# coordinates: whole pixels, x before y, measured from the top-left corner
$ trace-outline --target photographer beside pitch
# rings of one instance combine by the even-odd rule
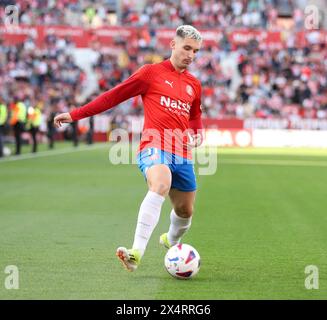
[[[57,128],[63,123],[70,123],[102,112],[111,108],[132,97],[141,95],[144,106],[144,126],[138,156],[138,165],[147,182],[149,190],[140,207],[132,249],[118,248],[116,254],[128,271],[133,271],[138,267],[152,233],[159,220],[162,205],[167,195],[169,195],[173,208],[170,215],[170,224],[169,231],[160,236],[160,243],[167,248],[177,244],[190,227],[191,223],[196,192],[196,181],[190,148],[200,145],[202,140],[201,101],[201,83],[187,71],[187,67],[191,64],[200,48],[202,43],[202,38],[199,32],[192,26],[184,25],[177,28],[175,37],[171,42],[172,53],[170,58],[160,63],[144,65],[125,81],[100,96],[83,107],[74,109],[69,113],[63,113],[55,117],[54,122]],[[172,130],[176,136],[171,136]]]

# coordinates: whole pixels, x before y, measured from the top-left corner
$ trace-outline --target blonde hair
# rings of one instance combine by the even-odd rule
[[[179,26],[176,30],[176,36],[183,38],[183,39],[188,38],[194,39],[198,41],[202,41],[202,37],[200,33],[197,29],[190,25],[181,25],[183,26]]]

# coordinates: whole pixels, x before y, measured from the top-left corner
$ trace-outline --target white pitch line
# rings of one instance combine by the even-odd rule
[[[38,158],[51,156],[62,155],[70,153],[80,152],[100,149],[105,147],[109,147],[108,144],[95,144],[97,145],[87,146],[77,147],[67,148],[56,150],[42,151],[37,153],[33,153],[18,155],[11,156],[0,159],[0,164],[3,163],[11,162],[16,161],[25,160]]]
[[[238,160],[232,159],[225,159],[219,160],[218,158],[218,164],[231,164],[252,165],[265,165],[286,166],[302,166],[323,167],[327,167],[327,162],[320,161],[304,160],[286,160],[264,159],[261,160],[257,159],[242,159]]]

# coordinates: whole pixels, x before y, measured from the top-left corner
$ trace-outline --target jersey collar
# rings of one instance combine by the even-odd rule
[[[178,72],[172,64],[170,60],[171,59],[166,59],[168,60],[164,60],[163,63],[164,66],[171,71],[174,71],[180,74],[184,74],[186,72],[186,68],[183,72]]]

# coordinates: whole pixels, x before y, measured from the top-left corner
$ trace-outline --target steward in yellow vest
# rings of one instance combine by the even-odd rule
[[[21,142],[22,144],[21,136],[24,130],[27,117],[27,110],[26,105],[22,102],[18,102],[16,103],[12,103],[11,106],[11,111],[10,124],[13,128],[15,137],[16,146],[16,150],[15,154],[18,155],[21,153]]]
[[[32,152],[35,153],[37,152],[37,142],[38,144],[37,138],[37,134],[39,130],[41,123],[42,118],[41,105],[39,104],[35,107],[30,107],[28,108],[27,119],[27,128],[29,131],[31,135],[33,143]]]
[[[2,100],[0,96],[0,157],[3,157],[3,146],[4,148],[3,140],[4,130],[8,115],[7,108],[8,107],[4,104],[3,104],[1,100]]]

